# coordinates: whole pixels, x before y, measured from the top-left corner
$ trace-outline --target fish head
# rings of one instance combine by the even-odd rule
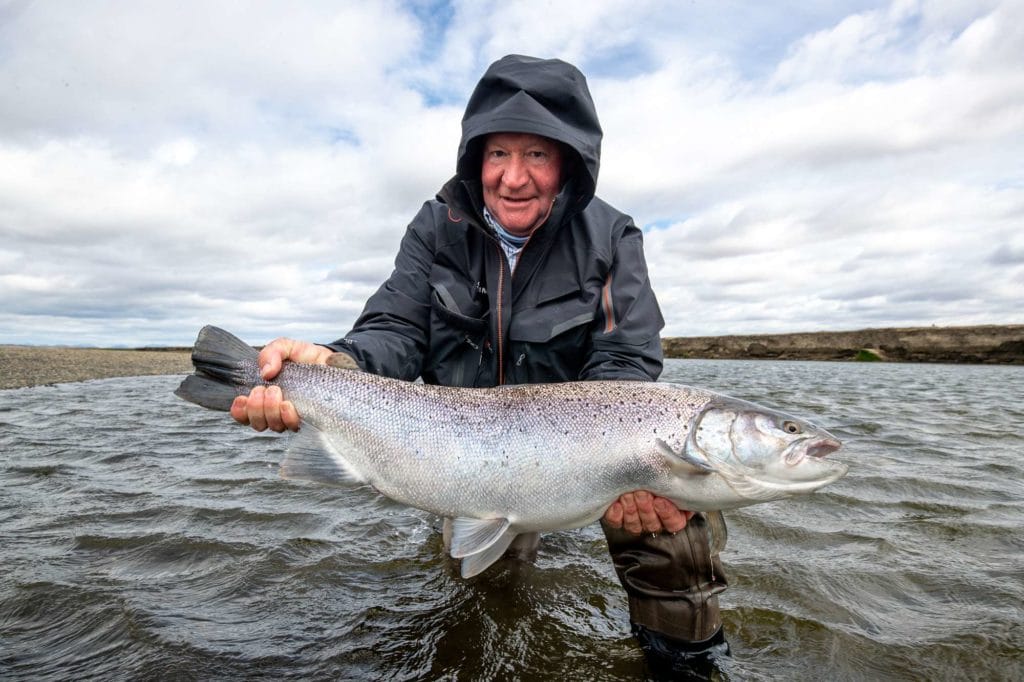
[[[690,432],[686,448],[688,456],[703,463],[705,471],[720,473],[734,489],[747,497],[771,499],[812,491],[841,478],[848,470],[847,465],[825,457],[841,448],[841,442],[829,432],[802,419],[736,399],[722,397],[711,401],[697,417]]]

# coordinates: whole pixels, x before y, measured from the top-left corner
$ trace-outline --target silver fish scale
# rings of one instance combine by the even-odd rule
[[[562,384],[508,386],[491,389],[462,389],[401,382],[367,373],[319,366],[288,364],[276,381],[304,419],[327,437],[333,457],[343,460],[343,466],[390,498],[447,517],[508,518],[517,529],[546,530],[576,527],[594,521],[621,493],[639,488],[659,489],[658,481],[669,474],[666,459],[656,446],[659,439],[680,450],[692,419],[716,394],[677,385],[642,382],[578,382]]]

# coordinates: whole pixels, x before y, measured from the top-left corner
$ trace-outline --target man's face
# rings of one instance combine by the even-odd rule
[[[562,159],[560,145],[554,140],[537,135],[521,133],[496,133],[488,136],[484,144],[481,175],[484,202],[491,213],[506,230],[518,236],[529,235],[546,220],[559,189],[561,180]]]

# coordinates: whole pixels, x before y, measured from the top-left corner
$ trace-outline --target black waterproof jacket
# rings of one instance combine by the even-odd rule
[[[597,379],[655,380],[663,367],[659,334],[664,322],[649,281],[642,245],[642,234],[630,218],[594,196],[598,173],[602,133],[584,76],[574,67],[562,61],[510,56],[496,62],[481,79],[467,106],[455,175],[416,215],[401,243],[393,273],[368,302],[351,333],[329,345],[352,355],[364,370],[411,381],[421,376],[425,383],[471,387]],[[563,170],[564,183],[547,222],[535,231],[522,251],[513,274],[498,240],[482,218],[481,143],[492,132],[534,133],[562,142],[568,166]]]

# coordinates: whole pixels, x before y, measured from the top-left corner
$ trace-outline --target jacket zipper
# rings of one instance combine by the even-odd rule
[[[497,385],[504,385],[503,341],[503,326],[504,322],[503,317],[504,277],[506,258],[503,250],[500,244],[495,241],[495,248],[497,249],[499,258],[499,269],[497,299],[496,307],[497,317],[497,356],[498,370]]]
[[[505,266],[508,262],[506,255],[499,241],[495,237],[494,242],[499,254],[499,268],[497,310],[498,323],[497,330],[498,385],[504,385],[505,381],[503,357],[503,315],[502,317],[504,278]],[[524,252],[529,243],[532,238],[532,233],[531,238],[527,240],[519,250],[517,265],[522,258]],[[510,279],[515,275],[510,266]]]

